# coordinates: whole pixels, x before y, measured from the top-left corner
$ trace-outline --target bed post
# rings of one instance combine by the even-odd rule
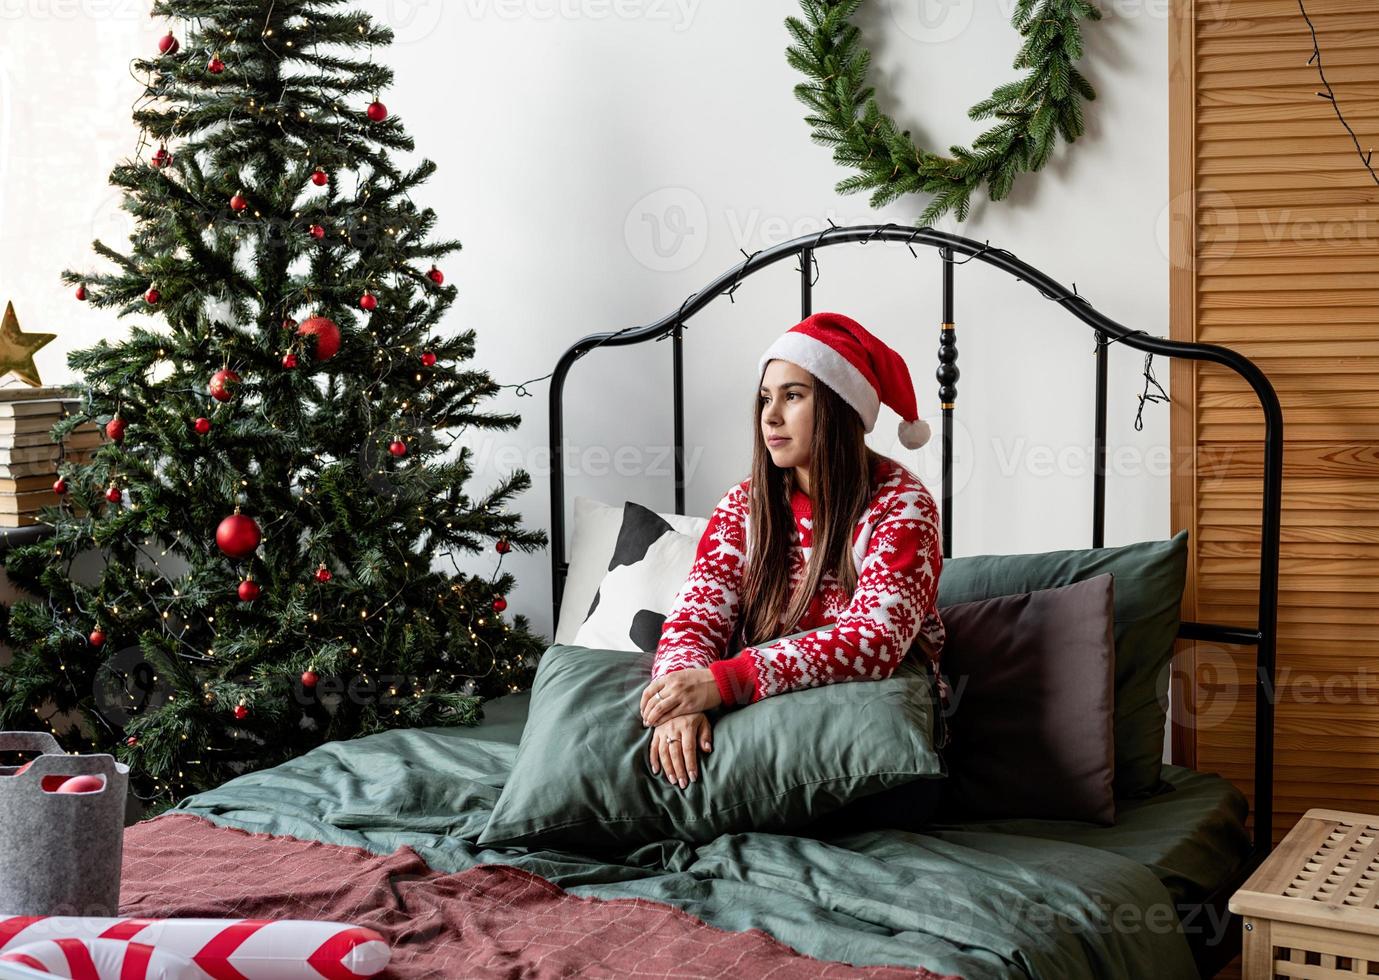
[[[942,483],[941,492],[942,552],[945,559],[952,556],[952,472],[953,430],[952,421],[957,392],[956,385],[959,375],[957,342],[954,318],[954,265],[952,248],[944,247],[939,250],[943,263],[942,283],[943,311],[938,353],[939,366],[936,371],[942,418]]]
[[[675,514],[685,515],[684,429],[683,338],[683,321],[676,320],[671,334],[672,346],[674,466],[674,484]]]
[[[1107,410],[1108,341],[1104,332],[1098,329],[1095,333],[1096,342],[1095,387],[1095,408],[1093,462],[1092,548],[1104,547],[1105,485],[1105,466]]]

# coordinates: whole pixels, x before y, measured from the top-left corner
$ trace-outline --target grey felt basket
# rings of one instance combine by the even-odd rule
[[[0,751],[22,750],[42,752],[22,775],[12,775],[19,767],[0,767],[0,916],[74,915],[112,917],[118,914],[124,819],[129,768],[106,753],[81,756],[65,754],[51,734],[39,732],[0,732]],[[42,791],[44,775],[104,775],[104,790],[86,794],[61,794]]]

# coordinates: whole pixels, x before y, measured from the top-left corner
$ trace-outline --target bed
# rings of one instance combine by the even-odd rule
[[[283,765],[235,778],[127,831],[121,914],[343,917],[381,930],[395,947],[389,976],[732,975],[1009,978],[1213,976],[1240,948],[1240,923],[1225,901],[1271,849],[1272,703],[1282,465],[1282,417],[1272,387],[1254,364],[1226,347],[1166,340],[1121,327],[1086,301],[1005,250],[931,229],[887,224],[829,229],[752,254],[654,324],[584,337],[561,357],[553,374],[550,407],[553,596],[557,621],[566,572],[562,397],[570,366],[595,348],[670,339],[674,424],[676,513],[684,514],[682,343],[688,318],[762,268],[787,258],[798,258],[802,314],[809,315],[817,251],[846,243],[889,242],[938,250],[943,303],[937,373],[942,407],[942,530],[945,556],[952,548],[952,424],[958,376],[953,267],[977,259],[1024,280],[1093,329],[1097,342],[1092,547],[1102,548],[1105,503],[1106,361],[1110,345],[1222,364],[1245,377],[1259,397],[1266,423],[1258,618],[1255,624],[1183,623],[1179,636],[1253,646],[1257,664],[1255,812],[1250,834],[1244,794],[1219,775],[1166,765],[1162,793],[1118,804],[1115,826],[1029,819],[930,824],[923,832],[821,826],[792,834],[737,832],[700,845],[668,839],[618,852],[478,847],[477,842],[510,771],[527,714],[528,691],[487,701],[478,726],[399,730],[322,746]]]
[[[1127,977],[1144,975],[1136,964],[1154,963],[1156,977],[1196,976],[1189,945],[1172,926],[1247,858],[1251,844],[1242,829],[1246,803],[1239,791],[1218,776],[1172,767],[1172,791],[1129,806],[1115,827],[1032,819],[934,826],[922,835],[897,831],[790,835],[759,833],[726,835],[704,846],[666,840],[622,855],[476,847],[475,842],[502,787],[524,725],[529,695],[523,692],[488,701],[479,726],[396,730],[348,742],[329,743],[278,767],[245,776],[182,801],[165,815],[129,830],[137,866],[125,872],[124,914],[166,914],[170,901],[179,914],[242,914],[198,876],[188,881],[169,868],[179,860],[203,865],[207,851],[223,851],[229,828],[388,855],[407,847],[421,859],[403,875],[455,874],[494,862],[528,871],[577,897],[666,903],[728,933],[700,936],[694,961],[715,962],[713,947],[735,932],[758,929],[797,952],[838,965],[920,965],[937,974],[975,979],[1003,977]],[[280,853],[237,856],[238,873],[250,872],[260,902],[255,915],[288,900],[301,881],[273,870]],[[788,976],[813,976],[807,963],[792,963]],[[377,926],[368,909],[354,906],[349,914]],[[600,964],[614,975],[630,965],[620,959]]]

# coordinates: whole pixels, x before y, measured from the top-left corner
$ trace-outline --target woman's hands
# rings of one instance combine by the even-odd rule
[[[663,773],[667,780],[683,789],[691,782],[697,781],[699,751],[709,752],[712,747],[712,726],[704,712],[676,716],[657,726],[653,734],[650,752],[650,762],[653,773]]]
[[[693,714],[720,706],[722,699],[711,671],[707,668],[687,668],[669,672],[651,681],[641,696],[640,711],[645,726],[654,727],[678,715]]]
[[[650,762],[653,773],[663,774],[667,780],[683,789],[691,782],[697,781],[699,751],[709,752],[712,747],[712,726],[704,711],[723,704],[711,671],[706,668],[686,668],[673,671],[653,680],[643,692],[640,703],[640,712],[645,726],[654,728],[650,750]]]

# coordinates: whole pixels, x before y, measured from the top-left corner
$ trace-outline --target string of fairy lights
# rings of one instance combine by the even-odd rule
[[[1325,91],[1315,93],[1318,97],[1326,99],[1331,103],[1339,121],[1349,135],[1362,164],[1373,181],[1379,185],[1379,176],[1371,162],[1373,151],[1372,147],[1367,150],[1362,147],[1353,128],[1344,116],[1334,90],[1325,74],[1322,55],[1315,26],[1302,0],[1298,0],[1300,12],[1309,30],[1313,50],[1308,59],[1308,64],[1315,64]]]

